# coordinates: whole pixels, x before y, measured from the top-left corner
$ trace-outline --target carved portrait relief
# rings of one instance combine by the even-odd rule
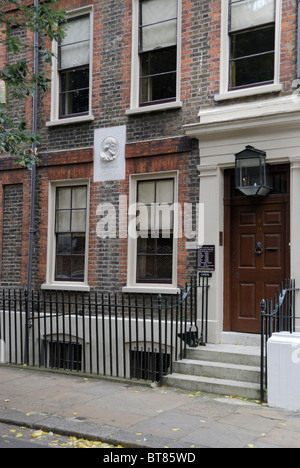
[[[115,160],[118,157],[119,153],[119,145],[118,141],[115,137],[109,136],[102,141],[101,147],[101,151],[100,153],[101,159],[107,162],[111,162]]]

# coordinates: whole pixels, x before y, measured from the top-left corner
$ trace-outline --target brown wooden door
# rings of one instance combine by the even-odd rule
[[[259,201],[250,202],[245,198],[236,202],[231,208],[231,232],[230,253],[231,257],[230,278],[231,331],[254,333],[260,333],[260,303],[262,298],[270,299],[278,289],[279,285],[288,275],[289,263],[288,259],[289,251],[288,226],[288,200],[286,195],[275,195]]]

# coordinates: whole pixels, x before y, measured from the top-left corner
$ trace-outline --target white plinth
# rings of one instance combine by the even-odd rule
[[[276,333],[268,340],[268,402],[269,406],[279,408],[295,411],[300,411],[300,333],[295,333],[291,334],[283,332],[281,333]]]

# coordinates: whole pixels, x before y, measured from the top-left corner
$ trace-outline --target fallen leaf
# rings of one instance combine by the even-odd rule
[[[31,433],[29,437],[35,438],[39,438],[40,437],[44,434],[42,430],[36,430],[38,431],[34,431],[32,434]]]
[[[181,429],[179,428],[173,428],[172,431],[179,431]]]
[[[252,444],[248,444],[249,449],[250,448],[254,448],[254,445]]]
[[[20,432],[16,434],[16,438],[24,437],[22,436],[24,435]]]

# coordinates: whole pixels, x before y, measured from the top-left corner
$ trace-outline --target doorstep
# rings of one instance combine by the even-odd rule
[[[228,344],[245,346],[249,346],[260,347],[261,341],[261,335],[257,334],[242,333],[234,332],[222,332],[221,334],[221,338],[220,342],[223,344]]]

